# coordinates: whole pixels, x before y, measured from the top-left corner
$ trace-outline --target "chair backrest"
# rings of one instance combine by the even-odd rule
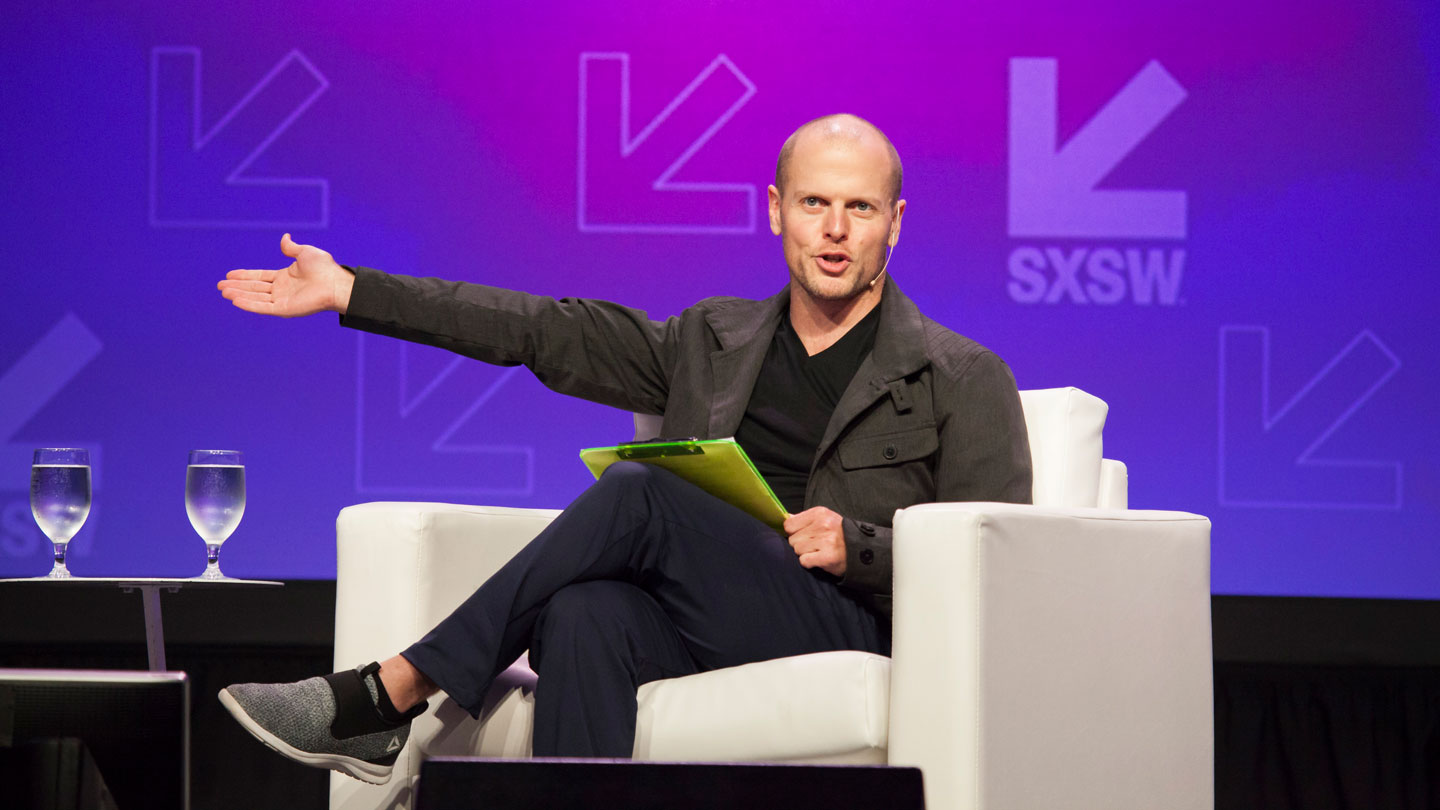
[[[1094,507],[1098,505],[1124,508],[1124,465],[1111,464],[1110,475],[1119,474],[1119,503],[1113,494],[1106,496],[1115,487],[1108,483],[1102,487],[1102,433],[1109,407],[1104,401],[1077,388],[1061,388],[1020,391],[1020,396],[1030,442],[1034,476],[1033,501],[1036,505],[1059,507]],[[660,434],[661,416],[634,414],[636,440],[654,438]]]
[[[1064,507],[1093,507],[1099,505],[1101,489],[1102,434],[1109,406],[1102,400],[1075,387],[1023,391],[1020,395],[1031,449],[1034,481],[1033,503],[1041,506]]]

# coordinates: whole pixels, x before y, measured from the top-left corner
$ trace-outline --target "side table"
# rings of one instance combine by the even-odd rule
[[[0,584],[21,584],[25,587],[93,587],[118,588],[127,593],[138,590],[141,594],[144,614],[148,665],[149,671],[166,671],[160,591],[177,592],[182,588],[193,589],[256,587],[283,587],[283,583],[278,581],[227,578],[217,579],[183,578],[103,577],[72,577],[61,579],[42,577],[0,579]]]

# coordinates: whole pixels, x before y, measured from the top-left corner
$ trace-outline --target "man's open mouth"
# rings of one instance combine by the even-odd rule
[[[851,260],[847,253],[836,252],[818,254],[817,260],[823,270],[832,273],[841,273],[847,267]]]

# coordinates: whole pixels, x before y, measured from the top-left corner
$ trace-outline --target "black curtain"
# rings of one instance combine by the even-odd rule
[[[1215,668],[1216,768],[1216,807],[1225,810],[1382,810],[1440,810],[1440,667],[1307,666],[1218,663]]]

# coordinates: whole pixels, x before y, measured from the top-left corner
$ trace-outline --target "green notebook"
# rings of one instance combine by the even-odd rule
[[[740,446],[731,438],[715,440],[687,440],[632,443],[609,447],[588,448],[580,451],[581,460],[598,480],[605,468],[618,461],[632,461],[653,464],[671,472],[711,494],[739,508],[775,529],[781,530],[788,513]]]

